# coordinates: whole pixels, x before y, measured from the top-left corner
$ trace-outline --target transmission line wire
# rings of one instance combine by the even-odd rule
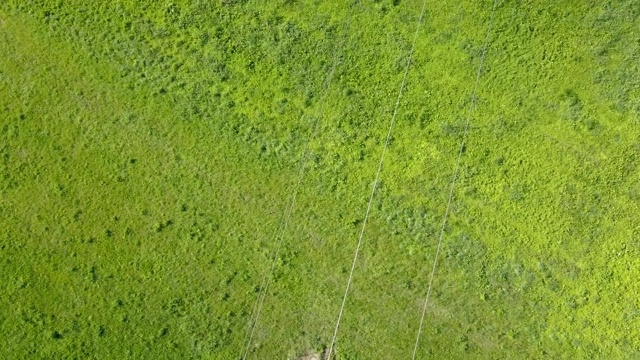
[[[400,102],[406,83],[408,73],[418,37],[421,24],[423,20],[426,8],[426,0],[424,0],[416,29],[402,79],[386,138],[376,173],[362,226],[359,236],[348,280],[333,335],[331,343],[328,351],[327,360],[331,360],[334,349],[339,328],[342,318],[346,302],[352,281],[356,263],[362,243],[363,237],[370,212],[373,200],[377,187],[386,151],[391,137],[393,126],[395,122]]]
[[[417,353],[420,338],[423,327],[428,302],[433,286],[433,282],[438,260],[447,220],[449,214],[454,193],[455,185],[457,180],[462,154],[463,154],[471,117],[475,104],[477,90],[483,66],[496,8],[498,0],[494,0],[493,7],[488,28],[485,39],[479,66],[477,72],[466,122],[456,163],[451,184],[447,203],[441,226],[435,257],[431,273],[427,292],[423,306],[419,328],[417,334],[413,352],[412,359],[415,360]]]
[[[309,150],[310,142],[316,138],[320,123],[323,116],[327,97],[331,87],[341,50],[348,35],[351,19],[355,5],[359,1],[357,0],[351,5],[346,19],[345,27],[345,32],[339,46],[335,46],[332,60],[332,64],[325,77],[324,86],[324,93],[320,101],[320,107],[314,116],[313,124],[313,131],[307,139],[302,156],[298,164],[298,171],[297,180],[293,191],[288,198],[288,205],[283,218],[280,223],[282,225],[278,234],[276,230],[276,246],[269,270],[263,277],[258,295],[257,296],[252,311],[250,330],[245,336],[246,344],[241,355],[241,359],[246,360],[256,330],[263,306],[274,272],[287,228],[290,222],[291,216],[294,210],[298,193],[306,171],[306,165],[310,152]]]

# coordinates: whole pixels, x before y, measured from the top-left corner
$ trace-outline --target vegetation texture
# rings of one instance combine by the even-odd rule
[[[293,359],[322,354],[330,343],[361,226],[422,4],[419,0],[320,1],[316,0],[98,0],[3,0],[0,7],[0,359],[84,359],[237,359],[244,349],[252,311],[264,275],[270,270],[278,231],[298,179],[300,161],[305,159],[305,172],[249,352],[250,359]],[[420,359],[501,359],[508,358],[601,359],[640,358],[640,13],[640,1],[554,1],[500,0],[497,6],[457,183],[418,352]],[[469,104],[494,1],[429,1],[364,237],[337,342],[336,359],[402,359],[411,357]],[[336,66],[330,87],[326,77]]]

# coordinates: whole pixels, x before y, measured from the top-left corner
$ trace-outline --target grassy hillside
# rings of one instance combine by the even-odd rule
[[[254,305],[264,274],[268,271],[303,162],[305,171],[249,353],[251,359],[297,359],[306,354],[320,354],[329,346],[379,160],[423,1],[369,0],[350,2],[291,0],[140,1],[10,0],[0,3],[0,292],[0,358],[237,359],[243,351]],[[460,170],[418,353],[420,359],[550,358],[618,359],[640,357],[640,244],[640,1],[590,1],[498,1]],[[493,1],[442,1],[428,3],[363,241],[337,341],[336,359],[403,359],[411,356],[478,66],[491,15]]]

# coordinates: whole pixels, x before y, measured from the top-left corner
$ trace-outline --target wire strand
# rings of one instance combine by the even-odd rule
[[[493,7],[487,32],[485,39],[479,66],[477,72],[466,122],[460,147],[458,154],[450,189],[447,203],[440,231],[435,257],[430,277],[429,284],[422,311],[420,323],[413,352],[412,359],[415,360],[417,353],[420,338],[424,323],[425,316],[429,298],[433,287],[433,282],[438,260],[447,220],[449,214],[454,193],[455,186],[457,179],[462,155],[464,151],[466,138],[469,127],[471,115],[474,109],[478,85],[482,71],[490,34],[497,4],[497,0],[494,0]]]
[[[332,339],[327,356],[327,360],[331,360],[335,345],[339,328],[343,315],[346,302],[352,281],[356,263],[362,243],[363,238],[372,203],[377,187],[384,159],[392,133],[393,126],[395,122],[400,102],[406,83],[408,73],[419,33],[419,30],[424,17],[426,6],[426,0],[424,0],[416,29],[402,79],[386,138],[378,166],[364,218],[362,227],[359,236],[347,284],[338,316]]]
[[[358,0],[356,0],[350,9],[346,20],[345,29],[345,33],[339,45],[334,49],[334,53],[332,59],[332,64],[326,76],[324,83],[324,94],[320,101],[320,107],[314,117],[314,126],[311,135],[307,138],[301,159],[298,165],[298,174],[296,184],[293,191],[289,197],[289,204],[284,216],[284,222],[280,231],[276,238],[276,249],[268,272],[263,278],[260,289],[253,307],[252,312],[251,321],[252,325],[248,337],[245,335],[246,344],[241,359],[246,360],[258,323],[263,306],[274,272],[287,228],[290,222],[290,219],[295,207],[297,196],[306,171],[306,166],[310,151],[309,152],[310,142],[316,138],[321,120],[323,116],[327,97],[330,90],[337,66],[340,52],[344,45],[345,39],[347,38],[354,7]]]

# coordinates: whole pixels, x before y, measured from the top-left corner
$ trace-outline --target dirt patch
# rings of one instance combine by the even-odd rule
[[[321,355],[316,353],[308,352],[306,354],[298,358],[298,360],[322,360],[325,358]]]

